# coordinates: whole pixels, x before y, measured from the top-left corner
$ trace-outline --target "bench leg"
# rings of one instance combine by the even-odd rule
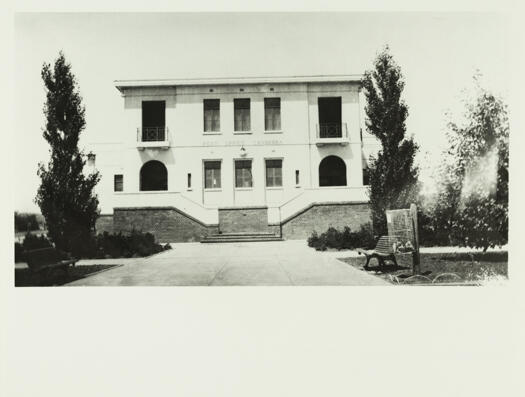
[[[365,269],[368,269],[369,262],[371,258],[371,256],[370,255],[366,255],[366,262],[364,266]]]
[[[383,269],[385,265],[384,260],[381,256],[377,256],[377,258],[380,269]]]
[[[392,255],[391,258],[393,262],[397,269],[399,267],[395,257],[396,256]]]

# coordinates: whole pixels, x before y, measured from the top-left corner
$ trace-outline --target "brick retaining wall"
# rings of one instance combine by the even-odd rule
[[[114,232],[128,232],[134,229],[152,233],[159,242],[185,242],[200,241],[203,236],[218,233],[218,225],[206,225],[173,207],[138,207],[136,208],[114,208]]]
[[[267,225],[267,207],[249,207],[240,209],[226,208],[219,209],[219,220],[222,233],[237,232],[273,232],[278,236],[282,231],[282,237],[286,239],[307,239],[315,229],[319,234],[331,227],[341,229],[345,226],[349,226],[354,232],[362,225],[371,222],[371,211],[368,203],[360,203],[344,202],[342,203],[315,203],[286,219],[281,225],[277,224]],[[134,229],[152,233],[160,242],[183,242],[200,241],[202,236],[219,233],[219,225],[207,225],[172,207],[137,207],[135,208],[114,208],[114,216],[108,215],[101,216],[97,222],[97,232],[128,232]]]
[[[106,232],[111,233],[113,232],[113,215],[111,214],[101,214],[97,220],[95,225],[96,233],[99,234]]]
[[[286,239],[305,239],[309,237],[314,230],[320,233],[324,232],[330,227],[341,229],[348,225],[354,231],[358,231],[361,225],[371,222],[371,211],[368,203],[355,203],[347,202],[345,203],[323,203],[313,204],[289,218],[282,223],[282,236]]]
[[[267,207],[245,207],[241,208],[219,208],[219,229],[221,233],[261,232],[268,232],[268,211]]]

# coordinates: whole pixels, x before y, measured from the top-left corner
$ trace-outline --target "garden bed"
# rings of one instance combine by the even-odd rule
[[[46,274],[43,272],[33,273],[27,268],[23,268],[15,269],[15,286],[19,287],[40,286],[56,286],[63,285],[88,276],[117,267],[122,265],[108,265],[97,264],[93,265],[83,265],[70,267],[67,275],[63,272],[57,270],[50,274]]]
[[[497,252],[449,253],[434,254],[424,253],[420,255],[421,261],[421,276],[412,278],[412,254],[397,254],[396,258],[398,263],[397,267],[389,262],[381,270],[375,259],[371,260],[368,271],[364,269],[365,257],[339,258],[338,259],[359,269],[381,277],[395,284],[466,284],[479,285],[491,280],[503,280],[508,279],[508,251],[502,251]]]

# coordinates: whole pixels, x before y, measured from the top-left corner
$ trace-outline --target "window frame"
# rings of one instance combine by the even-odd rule
[[[270,134],[275,133],[282,133],[282,102],[281,97],[265,97],[263,102],[264,110],[264,133]],[[275,129],[268,129],[267,126],[267,109],[278,109],[279,121],[279,128]],[[279,103],[279,107],[267,107],[267,103],[271,100],[275,100],[277,99]]]
[[[114,174],[114,192],[123,192],[124,190],[124,175],[122,174]],[[117,177],[121,177],[121,182],[120,180],[121,188],[120,190],[117,190]]]
[[[280,190],[284,189],[284,158],[282,157],[270,157],[268,158],[264,158],[265,181],[265,188],[268,190]],[[268,171],[267,162],[270,161],[276,161],[276,160],[281,162],[281,185],[279,186],[268,186]],[[275,176],[272,177],[275,178]]]
[[[206,192],[221,191],[222,189],[222,159],[203,159],[203,190]],[[206,185],[206,163],[219,163],[219,179],[220,185],[219,187],[215,187],[207,188]]]
[[[247,97],[243,97],[239,98],[233,98],[233,133],[236,134],[250,134],[252,133],[252,129],[251,110],[251,98]],[[237,127],[236,121],[237,117],[237,110],[248,110],[248,129],[244,129],[238,130],[236,129]],[[248,103],[248,108],[236,108],[236,103],[238,103],[238,101],[247,101]],[[244,126],[244,122],[243,120],[243,124]]]
[[[221,134],[221,109],[220,98],[204,98],[203,101],[203,134],[208,135],[217,135]],[[208,111],[217,111],[218,113],[218,129],[213,129],[213,117],[212,115],[211,123],[212,125],[210,130],[206,130],[206,113],[207,111],[206,106],[206,102],[210,102],[211,101],[217,101],[218,103],[218,109],[208,109]]]
[[[234,189],[242,191],[243,190],[253,190],[254,186],[253,167],[253,158],[235,158],[234,160],[233,158],[234,165],[233,163],[234,169],[233,175],[234,183]],[[236,166],[237,162],[241,162],[242,161],[249,161],[250,163],[251,185],[250,187],[242,187],[244,186],[238,187],[237,184],[237,168]]]

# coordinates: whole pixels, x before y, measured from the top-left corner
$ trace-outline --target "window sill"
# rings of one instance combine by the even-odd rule
[[[219,131],[215,132],[211,131],[209,132],[203,132],[203,135],[222,135],[222,132]]]
[[[187,188],[186,191],[193,191],[193,189],[191,188]]]
[[[233,134],[236,135],[248,135],[252,134],[252,131],[234,131]]]
[[[283,190],[285,189],[281,186],[275,187],[268,187],[267,185],[266,190]]]
[[[246,187],[242,188],[240,187],[235,187],[235,191],[252,191],[253,189],[253,187]]]
[[[300,188],[302,186],[298,185],[295,185],[295,188]]]
[[[269,131],[264,131],[264,134],[281,134],[284,132],[281,130],[267,130]]]
[[[206,188],[205,187],[204,192],[221,192],[222,190],[222,188]]]

